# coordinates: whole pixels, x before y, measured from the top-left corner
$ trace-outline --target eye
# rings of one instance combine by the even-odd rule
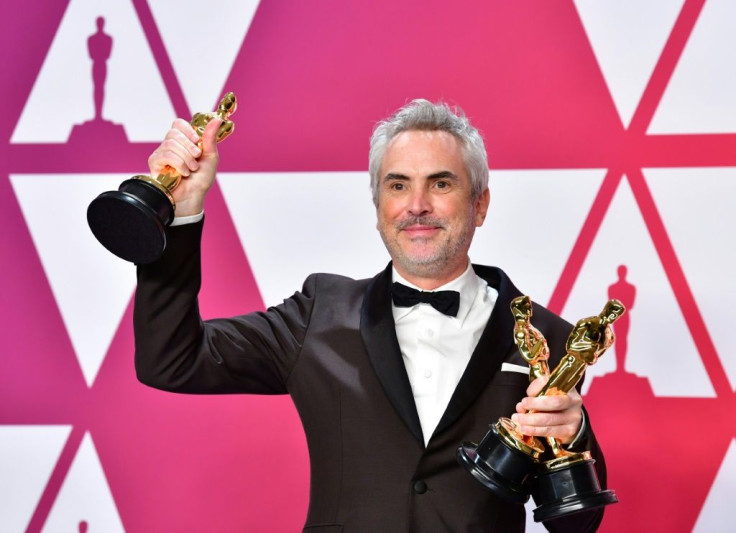
[[[448,190],[451,186],[451,182],[444,180],[437,180],[434,185],[436,189],[444,190]]]
[[[405,189],[405,185],[401,182],[392,182],[389,189],[397,191],[401,191]]]

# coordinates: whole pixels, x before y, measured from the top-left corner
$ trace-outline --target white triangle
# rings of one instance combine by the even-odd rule
[[[102,531],[106,532],[125,531],[90,434],[86,433],[42,530],[47,532],[78,531],[80,522],[86,521],[91,532]]]
[[[25,531],[31,519],[71,431],[71,426],[58,426],[0,425],[0,516],[2,520],[0,527],[1,531]]]
[[[129,142],[159,141],[168,125],[174,120],[175,114],[161,76],[133,6],[129,0],[111,0],[104,2],[93,0],[71,0],[64,15],[11,139],[13,143],[65,143],[73,126],[94,118],[92,66],[87,47],[87,38],[97,31],[96,20],[100,15],[105,18],[104,32],[113,38],[112,52],[106,64],[107,74],[102,115],[104,119],[123,125]]]
[[[604,177],[605,169],[565,169],[561,170],[543,170],[491,171],[490,180],[491,202],[486,222],[476,233],[470,252],[471,260],[476,263],[499,266],[507,272],[517,287],[543,306],[547,304]]]
[[[707,497],[692,533],[729,533],[733,531],[733,499],[736,492],[736,440],[732,440],[730,445]]]
[[[715,397],[714,391],[674,295],[627,180],[623,179],[616,192],[563,311],[563,316],[572,323],[582,318],[598,314],[608,298],[608,287],[617,281],[617,267],[622,264],[628,267],[628,282],[636,286],[637,291],[635,305],[629,310],[630,316],[629,346],[625,364],[625,370],[648,378],[655,395],[675,397]],[[609,350],[596,364],[588,368],[583,393],[587,391],[595,377],[617,369],[613,350]]]
[[[547,528],[543,524],[539,522],[535,522],[533,518],[533,512],[537,505],[532,497],[530,498],[525,505],[526,517],[526,522],[525,533],[547,533]]]
[[[136,283],[134,267],[105,250],[95,239],[86,223],[86,209],[91,200],[103,191],[117,188],[128,175],[59,174],[49,175],[25,175],[10,175],[11,182],[82,370],[88,386],[92,385],[131,297]]]
[[[645,175],[689,285],[732,386],[736,391],[736,354],[733,349],[731,330],[736,322],[736,310],[730,301],[736,293],[736,211],[733,206],[736,195],[736,168],[685,168],[645,169]]]
[[[736,47],[736,4],[731,0],[708,0],[705,4],[649,127],[648,133],[732,133],[736,131],[736,64],[732,54]]]
[[[168,1],[150,2],[151,10],[191,112],[213,110],[222,94],[229,89],[224,87],[260,0],[210,0],[206,3],[199,0]],[[182,30],[191,27],[191,32]]]
[[[389,259],[375,226],[375,209],[371,199],[367,172],[331,172],[310,173],[289,173],[218,174],[218,180],[240,239],[266,305],[275,305],[301,287],[307,275],[316,272],[333,272],[356,278],[371,277],[384,268]]]
[[[628,127],[683,4],[685,0],[619,0],[604,2],[597,0],[575,0],[575,4],[605,80],[624,126]]]

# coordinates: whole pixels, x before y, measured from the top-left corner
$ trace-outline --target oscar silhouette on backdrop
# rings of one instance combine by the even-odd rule
[[[609,286],[608,291],[609,298],[615,298],[622,302],[629,312],[623,315],[613,326],[617,340],[614,349],[618,372],[625,372],[625,361],[628,348],[628,337],[631,313],[636,299],[636,287],[626,280],[628,268],[624,265],[620,265],[617,270],[619,278],[617,282]]]
[[[649,397],[654,396],[648,379],[626,371],[625,364],[629,345],[628,341],[632,314],[636,298],[636,287],[626,279],[628,272],[626,265],[621,265],[617,267],[618,280],[608,287],[608,298],[620,300],[628,311],[612,326],[616,337],[616,342],[613,347],[617,366],[615,372],[601,377],[597,377],[592,381],[588,395],[597,394],[608,395],[623,391],[645,395]]]
[[[95,114],[93,119],[74,126],[68,143],[83,143],[87,145],[108,145],[112,143],[128,143],[123,126],[104,119],[102,114],[105,97],[105,85],[107,77],[107,63],[112,54],[113,38],[104,32],[105,18],[100,16],[96,20],[97,31],[88,37],[87,46],[89,56],[92,61],[92,72],[93,94]]]
[[[92,35],[88,38],[88,53],[93,62],[92,73],[94,88],[95,120],[102,120],[102,107],[104,99],[104,86],[107,75],[107,61],[111,55],[113,39],[103,31],[105,19],[99,16],[96,21],[97,32]]]

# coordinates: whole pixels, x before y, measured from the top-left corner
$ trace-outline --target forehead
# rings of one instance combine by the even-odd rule
[[[400,133],[394,137],[388,145],[382,163],[382,176],[391,171],[407,170],[435,172],[439,170],[448,170],[458,175],[464,174],[464,163],[461,143],[449,132],[434,130],[428,131],[418,130],[408,130]]]

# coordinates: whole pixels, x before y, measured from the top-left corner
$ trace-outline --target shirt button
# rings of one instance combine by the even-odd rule
[[[430,338],[434,336],[434,331],[431,329],[427,329],[426,333],[429,338],[430,336]]]
[[[426,482],[422,481],[424,480],[419,480],[414,483],[413,488],[414,492],[418,494],[422,494],[426,493],[428,488]]]
[[[426,378],[430,378],[432,375],[432,371],[430,369],[426,369],[424,372],[424,377]]]

